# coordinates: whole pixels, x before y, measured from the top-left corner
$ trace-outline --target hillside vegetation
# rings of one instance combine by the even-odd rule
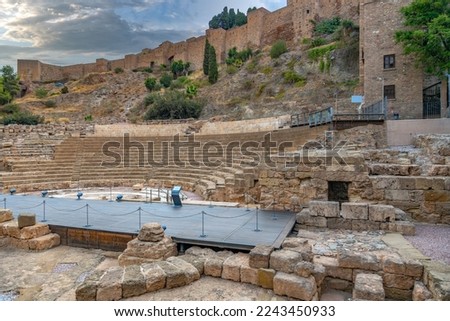
[[[184,107],[169,115],[184,116],[186,110],[190,110],[201,119],[216,118],[234,120],[273,116],[312,111],[332,105],[341,110],[356,109],[350,103],[350,96],[358,92],[359,56],[358,29],[351,22],[336,20],[315,27],[319,30],[313,39],[305,39],[299,44],[286,44],[284,50],[274,53],[277,44],[258,50],[247,49],[243,51],[231,50],[226,63],[218,66],[219,74],[217,83],[211,85],[202,70],[189,71],[189,66],[180,61],[175,75],[172,66],[160,66],[131,71],[118,68],[112,72],[91,74],[80,80],[54,84],[30,84],[26,96],[15,101],[22,108],[43,116],[47,122],[92,121],[99,123],[131,122],[140,123],[152,119],[159,119],[154,110],[157,104],[173,99],[179,102],[163,104],[163,109],[171,105],[180,106],[181,100],[188,100]]]

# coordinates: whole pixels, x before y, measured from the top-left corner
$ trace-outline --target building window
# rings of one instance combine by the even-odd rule
[[[384,96],[388,99],[396,99],[395,85],[388,85],[384,86]]]
[[[395,55],[393,54],[391,55],[385,55],[384,58],[384,69],[391,69],[395,68]]]

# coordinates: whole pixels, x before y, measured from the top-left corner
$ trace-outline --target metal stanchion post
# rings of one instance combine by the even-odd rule
[[[150,191],[150,203],[152,203],[153,198],[153,194],[152,196],[153,193],[153,191],[151,188]]]
[[[204,219],[205,213],[206,212],[202,211],[202,234],[199,236],[203,238],[207,237],[207,236],[204,231],[204,222],[205,224]]]
[[[83,227],[90,227],[93,226],[89,224],[89,206],[90,205],[86,204],[86,225]]]
[[[254,231],[256,232],[260,232],[261,230],[259,228],[259,207],[256,207],[256,226]]]
[[[4,209],[6,209],[6,198],[4,198],[3,201],[4,205]]]
[[[43,204],[43,220],[40,222],[47,222],[46,217],[46,202],[44,199]]]
[[[141,230],[142,220],[141,216],[142,212],[142,208],[140,207],[138,208],[139,218],[139,229],[136,231],[139,232]]]

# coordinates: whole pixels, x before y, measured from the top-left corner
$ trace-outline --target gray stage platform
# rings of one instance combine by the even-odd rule
[[[6,208],[11,209],[16,217],[19,213],[26,212],[36,213],[38,221],[45,221],[49,225],[128,234],[136,234],[141,226],[148,222],[158,222],[167,227],[166,234],[172,236],[177,243],[191,244],[243,250],[252,248],[258,244],[270,245],[278,248],[292,229],[295,223],[295,214],[287,212],[259,211],[255,209],[248,210],[244,208],[216,207],[193,205],[187,205],[177,208],[167,204],[155,203],[121,202],[112,202],[96,200],[84,200],[53,198],[45,198],[29,195],[25,196],[0,194],[0,207],[4,206],[3,200],[6,199]]]

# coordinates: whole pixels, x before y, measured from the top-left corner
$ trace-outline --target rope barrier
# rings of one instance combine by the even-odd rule
[[[81,210],[85,208],[87,206],[83,206],[77,209],[72,210],[66,209],[59,209],[52,206],[47,203],[45,204],[50,208],[59,212],[76,212]]]
[[[41,202],[41,203],[35,206],[29,207],[19,207],[16,209],[23,210],[27,210],[36,208],[41,206],[42,204],[43,206],[43,202]]]
[[[142,212],[147,214],[153,216],[160,218],[173,219],[179,219],[188,218],[200,215],[203,213],[198,213],[190,215],[184,216],[164,216],[155,214],[147,211],[143,209],[142,208]]]
[[[233,219],[242,217],[252,214],[252,212],[256,212],[254,211],[249,211],[251,212],[247,212],[241,215],[232,216],[228,217],[213,215],[214,214],[209,214],[205,212],[204,214],[207,216],[216,218],[221,219]]]

